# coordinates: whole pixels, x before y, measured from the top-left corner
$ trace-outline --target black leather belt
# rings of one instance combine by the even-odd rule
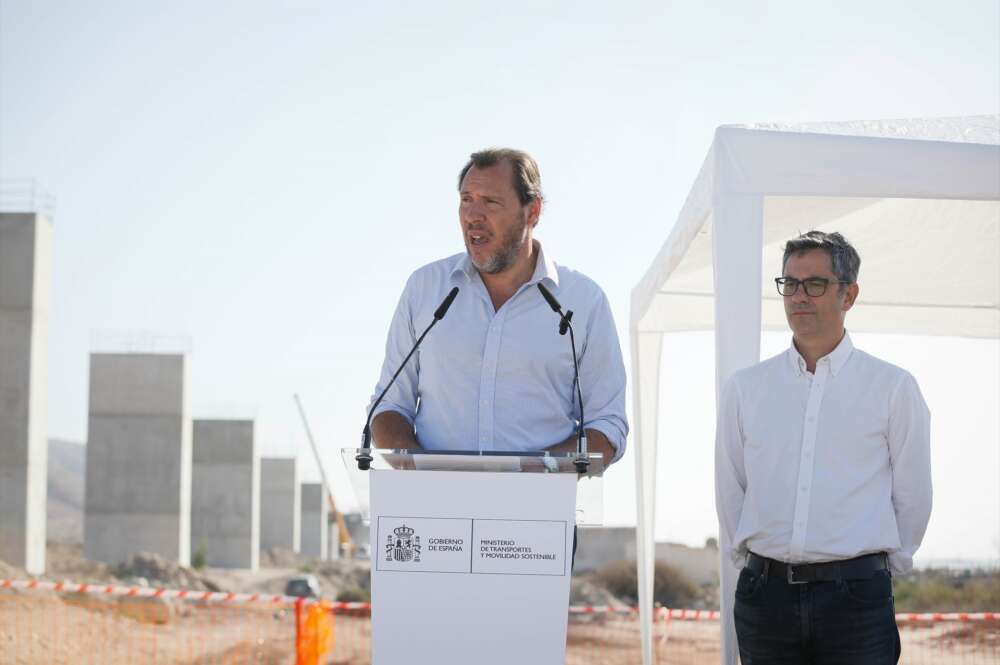
[[[889,569],[888,556],[884,553],[875,553],[841,561],[801,564],[790,564],[758,555],[750,551],[746,567],[757,575],[763,574],[766,578],[775,577],[786,579],[789,584],[846,580],[869,579],[878,571]]]

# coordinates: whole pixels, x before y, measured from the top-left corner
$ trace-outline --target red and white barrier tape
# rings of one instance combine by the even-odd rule
[[[253,593],[249,594],[242,593],[183,590],[148,587],[129,587],[113,585],[83,584],[68,582],[50,582],[35,580],[0,580],[0,589],[13,589],[51,591],[65,593],[77,593],[148,598],[166,598],[191,600],[207,602],[244,603],[259,603],[293,605],[300,599],[292,596]],[[370,609],[370,603],[354,602],[336,602],[328,604],[332,610],[359,610]]]
[[[719,620],[719,612],[706,610],[657,608],[655,613],[657,618],[664,620]],[[623,614],[636,615],[640,612],[638,607],[622,606],[596,606],[574,605],[569,607],[570,614]]]
[[[942,622],[1000,622],[1000,612],[979,612],[977,613],[897,613],[896,618],[897,623]],[[655,615],[658,620],[665,621],[677,620],[688,621],[720,621],[721,615],[719,611],[669,608],[657,608]],[[569,608],[570,614],[638,614],[638,607],[587,606],[577,605]]]
[[[720,611],[660,608],[659,613],[659,617],[665,621],[677,620],[694,621],[718,621],[720,618]]]
[[[607,606],[571,605],[569,608],[569,614],[629,614],[638,613],[638,607],[618,606]]]
[[[1000,613],[994,612],[981,612],[977,613],[896,613],[896,621],[901,624],[905,623],[969,622],[987,622],[1000,621]],[[658,616],[663,621],[678,620],[693,620],[718,621],[721,617],[720,612],[716,611],[675,609],[660,608]]]
[[[979,622],[1000,621],[1000,612],[981,612],[979,613],[900,613],[896,614],[896,619],[897,623],[917,622]]]
[[[150,587],[129,587],[113,585],[83,584],[68,582],[51,582],[36,580],[0,580],[0,589],[38,590],[65,593],[79,593],[137,597],[186,599],[207,602],[284,604],[293,605],[301,599],[294,596],[170,589]],[[983,622],[1000,621],[1000,612],[979,612],[975,613],[897,613],[896,618],[897,623],[941,622]],[[663,621],[679,620],[688,621],[719,621],[721,612],[708,610],[657,608],[656,617]],[[638,614],[638,607],[573,605],[569,607],[569,614]],[[370,602],[329,602],[328,606],[334,611],[344,611],[371,610]]]

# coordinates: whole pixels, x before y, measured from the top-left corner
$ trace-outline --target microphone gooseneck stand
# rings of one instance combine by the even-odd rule
[[[575,336],[571,321],[573,314],[571,310],[563,313],[561,306],[554,296],[540,281],[537,286],[550,307],[560,316],[559,329],[560,335],[564,335],[568,331],[570,335],[571,347],[574,365],[574,379],[575,397],[579,405],[579,412],[580,416],[577,431],[577,455],[574,465],[578,474],[583,474],[587,473],[590,463],[588,456],[587,441],[584,426],[584,408],[579,378],[579,370],[578,359],[575,344]]]
[[[374,412],[409,360],[417,350],[424,338],[437,323],[443,319],[459,291],[459,287],[453,287],[434,313],[432,322],[427,326],[379,396],[369,410],[365,426],[362,433],[362,444],[360,452],[355,456],[360,471],[369,471],[373,459],[371,452],[371,421]]]

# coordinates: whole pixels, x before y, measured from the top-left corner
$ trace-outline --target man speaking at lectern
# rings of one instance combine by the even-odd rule
[[[491,149],[474,153],[459,174],[459,223],[466,251],[419,268],[409,277],[390,325],[381,377],[374,394],[380,394],[428,324],[443,297],[456,286],[460,291],[446,316],[425,338],[373,414],[372,432],[376,447],[397,449],[576,452],[577,442],[575,432],[579,409],[574,399],[574,368],[569,339],[559,334],[559,321],[536,285],[542,283],[565,308],[572,309],[589,452],[603,453],[606,466],[623,455],[628,427],[625,414],[625,373],[617,334],[606,295],[590,278],[551,261],[533,235],[541,214],[543,199],[538,166],[532,156],[514,149]]]

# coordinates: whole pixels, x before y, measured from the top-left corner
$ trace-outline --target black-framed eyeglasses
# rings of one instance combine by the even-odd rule
[[[813,277],[802,280],[791,277],[777,277],[775,281],[779,295],[787,297],[795,295],[801,284],[807,296],[814,297],[819,297],[825,294],[830,283],[843,284],[849,284],[852,282],[841,280],[832,280],[825,278],[817,277]]]

